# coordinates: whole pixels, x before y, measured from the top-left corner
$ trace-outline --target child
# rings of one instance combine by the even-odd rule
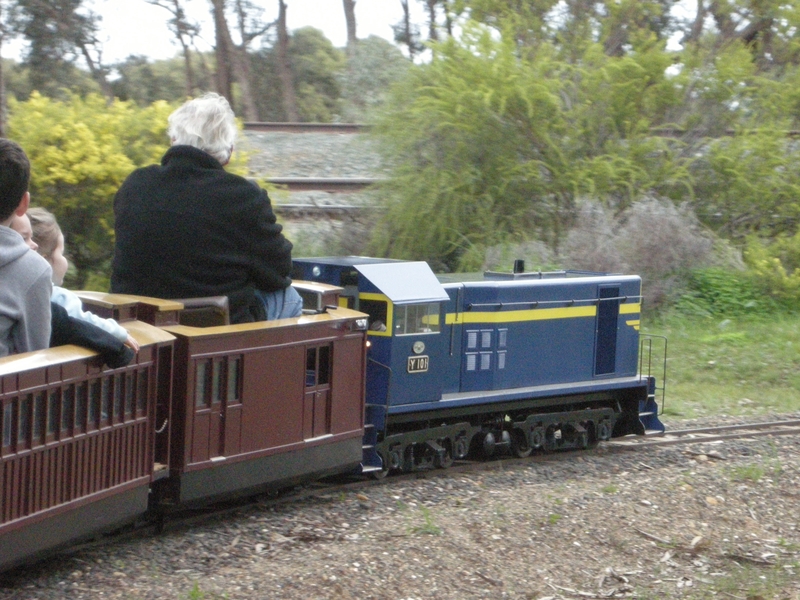
[[[17,217],[26,213],[30,198],[28,187],[30,176],[30,162],[20,146],[11,140],[0,138],[0,357],[15,353],[39,350],[48,347],[51,329],[50,299],[52,287],[50,266],[38,255],[31,251],[19,234],[11,229],[11,222]]]
[[[16,218],[12,224],[13,228],[23,235],[28,221],[32,234],[31,242],[38,248],[38,253],[52,266],[52,276],[53,288],[51,300],[55,303],[65,308],[69,316],[86,321],[104,330],[134,350],[138,353],[139,346],[135,339],[121,326],[114,319],[104,319],[88,311],[83,311],[81,300],[72,292],[60,286],[68,268],[68,263],[64,255],[64,237],[53,214],[42,207],[29,208],[26,214]]]

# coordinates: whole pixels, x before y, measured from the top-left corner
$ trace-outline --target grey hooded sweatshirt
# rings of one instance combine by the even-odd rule
[[[28,247],[21,236],[14,230],[0,225],[0,357],[17,353],[49,348],[51,322],[50,305],[52,269],[46,260]]]

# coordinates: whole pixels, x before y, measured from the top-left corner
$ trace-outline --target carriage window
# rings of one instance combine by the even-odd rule
[[[319,385],[325,385],[330,382],[331,372],[331,345],[324,345],[316,347],[307,348],[306,387],[313,387]]]
[[[229,404],[238,402],[240,398],[239,388],[240,374],[240,368],[241,362],[240,358],[230,358],[228,364],[227,391],[227,401]]]
[[[195,401],[196,407],[202,407],[207,405],[207,382],[208,376],[207,361],[196,362],[195,396]]]
[[[59,404],[59,393],[56,389],[49,393],[47,424],[47,435],[50,436],[55,434],[57,428]]]
[[[306,378],[306,387],[314,387],[317,383],[316,360],[317,352],[317,348],[308,348],[307,351]]]
[[[148,371],[143,369],[138,372],[137,391],[137,413],[143,413],[147,408],[148,380]]]
[[[219,404],[222,400],[222,378],[223,364],[222,360],[213,361],[212,372],[212,404]]]
[[[74,386],[71,385],[64,388],[62,396],[61,417],[61,431],[67,434],[73,425],[74,395]]]
[[[122,374],[114,374],[113,409],[113,419],[119,422],[123,421],[123,379]]]
[[[97,428],[97,420],[99,415],[100,403],[100,380],[94,380],[89,384],[88,391],[88,426],[91,428]]]
[[[86,382],[78,384],[76,391],[75,425],[76,432],[80,432],[84,431],[86,425],[87,405],[87,386]]]
[[[17,442],[18,446],[29,447],[28,442],[30,431],[30,415],[33,399],[33,395],[28,395],[25,397],[20,399],[19,404],[18,427]]]
[[[39,444],[43,443],[42,436],[44,428],[44,424],[46,411],[46,395],[43,391],[36,395],[34,402],[33,423],[33,440],[34,444]]]
[[[328,384],[330,380],[330,352],[331,350],[330,346],[323,346],[319,348],[318,384]]]
[[[102,378],[101,391],[102,407],[101,418],[104,422],[110,420],[111,401],[110,378]]]
[[[125,416],[128,420],[133,414],[135,393],[134,384],[134,373],[128,372],[125,376]]]
[[[440,328],[439,321],[439,303],[428,303],[416,305],[395,306],[395,335],[406,335],[426,333],[434,333],[439,332]]]
[[[13,428],[12,427],[12,414],[13,406],[11,402],[8,402],[3,408],[3,419],[2,417],[3,429],[2,446],[7,447],[11,445]]]
[[[387,330],[387,302],[380,300],[370,300],[361,298],[359,304],[359,310],[369,315],[369,330],[380,332]]]

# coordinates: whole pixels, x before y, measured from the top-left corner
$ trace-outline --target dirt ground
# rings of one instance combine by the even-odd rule
[[[553,460],[467,473],[442,472],[419,479],[389,482],[360,491],[326,494],[291,505],[255,506],[191,527],[68,554],[0,578],[0,599],[110,598],[151,599],[440,599],[505,598],[547,600],[589,598],[710,598],[752,600],[800,600],[800,436],[786,436],[637,451],[617,451],[605,447]]]

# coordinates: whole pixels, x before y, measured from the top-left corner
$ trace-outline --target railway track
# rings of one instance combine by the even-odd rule
[[[531,463],[570,462],[584,450],[568,450],[552,453],[541,453],[522,458],[503,456],[497,459],[481,460],[458,460],[448,469],[432,469],[409,473],[401,473],[382,479],[373,479],[360,476],[338,476],[282,492],[262,494],[217,503],[198,508],[184,509],[133,525],[101,537],[73,546],[61,554],[72,554],[130,540],[156,535],[168,531],[176,531],[256,507],[269,508],[309,499],[340,496],[347,493],[365,492],[376,486],[392,485],[420,479],[437,478],[486,471],[500,470]],[[598,447],[610,451],[626,451],[673,445],[683,445],[768,436],[800,435],[800,419],[745,424],[675,430],[660,435],[632,436],[601,442]],[[12,578],[23,573],[25,566],[2,575]]]
[[[384,180],[377,178],[331,178],[309,177],[273,177],[267,179],[268,182],[281,187],[291,192],[317,191],[333,193],[349,193],[362,191]]]
[[[243,125],[245,131],[272,133],[319,133],[342,134],[355,134],[362,133],[370,129],[369,125],[361,124],[339,123],[311,123],[289,122],[245,122]]]
[[[787,420],[735,425],[669,431],[662,434],[649,435],[644,437],[632,436],[611,440],[604,443],[607,447],[633,449],[647,447],[674,445],[683,445],[745,438],[771,436],[800,435],[800,420]]]

